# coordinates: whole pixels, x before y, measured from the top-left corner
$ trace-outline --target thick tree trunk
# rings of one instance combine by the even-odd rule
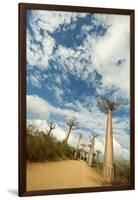
[[[80,145],[81,136],[80,134],[78,141],[75,153],[74,158],[75,159],[77,159],[78,150]]]
[[[93,158],[94,148],[95,140],[94,137],[91,145],[90,152],[88,160],[88,165],[91,166],[93,165]]]
[[[86,162],[87,161],[88,162],[89,161],[90,151],[91,147],[90,146],[88,153]]]
[[[99,154],[101,153],[97,152],[97,156],[96,161],[98,165],[100,163],[99,158]]]
[[[47,135],[50,136],[50,134],[52,130],[51,128],[50,130],[49,130]]]
[[[110,185],[113,182],[114,178],[114,160],[113,147],[113,143],[112,126],[112,111],[110,110],[108,111],[107,122],[106,132],[105,145],[104,162],[103,172],[104,178],[104,182]]]
[[[72,128],[73,127],[69,127],[69,128],[68,132],[64,141],[66,145],[68,142],[68,141]]]

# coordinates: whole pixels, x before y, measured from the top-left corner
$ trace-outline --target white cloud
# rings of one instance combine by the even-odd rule
[[[72,104],[67,104],[66,109],[62,109],[58,107],[54,107],[54,106],[48,103],[48,102],[37,96],[29,95],[27,95],[27,111],[32,113],[33,114],[39,114],[39,117],[41,117],[41,119],[47,119],[50,114],[58,115],[64,119],[69,118],[73,116],[77,118],[79,122],[80,129],[82,127],[91,131],[88,132],[94,131],[96,132],[100,135],[104,135],[105,133],[107,116],[103,113],[101,113],[94,103],[91,110],[90,111],[88,107],[85,108],[79,101],[73,102],[73,103],[75,107],[75,112],[72,108]],[[116,121],[121,120],[116,117],[114,119],[113,117],[113,125],[115,134],[116,133],[122,134],[122,130],[123,132],[123,134],[127,134],[123,131],[128,125],[128,122],[127,122],[124,117],[118,124],[114,123],[114,121]],[[119,126],[119,130],[117,129]],[[82,130],[83,132],[85,131],[83,130]]]
[[[72,102],[67,102],[69,103],[65,103],[64,106],[68,109],[72,109],[76,108],[76,105]]]
[[[48,67],[48,62],[51,57],[53,53],[53,50],[55,46],[55,41],[50,35],[46,34],[45,37],[42,38],[41,42],[42,46],[41,47],[39,43],[32,42],[32,39],[28,30],[27,31],[27,61],[29,65],[39,67],[37,68],[44,69]]]
[[[40,131],[42,131],[46,133],[46,132],[48,129],[48,124],[46,120],[35,119],[33,120],[27,120],[27,124],[31,124],[35,126],[34,127]]]
[[[126,116],[121,118],[119,117],[120,118],[116,117],[115,118],[113,121],[114,123],[113,122],[114,126],[113,124],[115,130],[117,130],[121,128],[122,129],[129,129],[130,127],[130,119],[129,121],[128,116]]]
[[[121,96],[128,98],[130,89],[129,86],[129,79],[130,57],[129,53],[130,47],[130,42],[129,38],[130,34],[130,20],[129,16],[117,15],[96,14],[92,17],[92,21],[91,25],[82,25],[82,33],[86,31],[87,35],[80,46],[76,46],[75,49],[65,47],[65,46],[60,45],[53,56],[53,50],[56,44],[55,40],[46,32],[48,31],[52,32],[60,28],[60,26],[64,24],[72,25],[77,19],[77,17],[85,17],[86,14],[62,12],[40,11],[33,10],[32,13],[32,18],[30,19],[30,23],[32,27],[34,26],[37,35],[40,34],[40,28],[45,30],[44,35],[45,36],[41,38],[42,50],[39,45],[31,42],[32,38],[30,36],[29,31],[27,31],[27,59],[30,65],[36,65],[40,68],[47,68],[49,59],[55,60],[64,73],[68,72],[68,71],[91,84],[96,83],[95,79],[96,77],[95,70],[102,75],[102,80],[100,88],[97,89],[98,94],[103,95],[108,91],[109,91],[113,88],[117,88],[115,95],[117,98]],[[107,29],[104,35],[96,37],[93,33],[88,33],[89,30],[95,26],[101,25]],[[116,65],[119,60],[123,60],[120,65]]]
[[[55,107],[48,103],[48,102],[37,96],[29,95],[27,95],[27,108],[28,112],[40,113],[44,118],[45,116],[45,112],[47,115],[51,113],[53,114],[57,114],[64,118],[68,117],[72,117],[72,116],[76,117],[79,121],[82,127],[83,127],[87,128],[91,130],[95,130],[101,133],[100,129],[101,130],[104,132],[106,125],[106,118],[107,118],[105,114],[100,112],[100,111],[94,103],[91,109],[88,108],[90,107],[85,107],[78,101],[73,102],[74,108],[75,106],[75,112],[72,108],[72,104],[67,104],[66,106],[67,108],[66,109],[62,109],[58,107]],[[128,120],[125,119],[127,118],[122,118],[122,119],[119,123],[115,124],[113,122],[113,126],[115,129],[115,131],[119,129],[116,128],[120,128],[120,130],[128,127],[129,128]],[[61,94],[64,94],[61,92],[63,91],[58,88],[56,88],[57,92],[57,94],[60,97]],[[115,121],[115,122],[120,120],[121,119],[116,117],[112,120]]]
[[[73,111],[72,109],[62,109],[58,107],[55,107],[48,103],[48,102],[36,95],[27,95],[27,111],[36,114],[34,113],[39,114],[45,119],[50,113],[55,114],[57,114],[65,118],[67,117],[71,117],[73,116],[77,118],[81,124],[87,128],[88,127],[93,129],[95,127],[102,128],[103,123],[98,124],[100,123],[95,119],[98,119],[99,117],[99,122],[102,117],[102,120],[100,121],[104,122],[105,116],[104,114],[99,111],[96,107],[91,110],[93,111],[89,111],[81,105],[79,101],[74,102],[77,109],[77,111]],[[59,88],[59,93],[61,92]]]
[[[82,33],[87,33],[94,27],[91,25],[83,25],[81,28]]]
[[[122,160],[126,159],[124,160],[128,160],[130,159],[129,155],[130,157],[130,153],[129,150],[123,147],[117,139],[116,140],[114,136],[113,138],[113,142],[114,154],[114,159],[117,160],[124,159]],[[102,154],[103,157],[104,153],[104,148],[105,150],[104,145],[105,145],[104,141],[105,141],[103,137],[103,142],[102,142],[97,138],[96,137],[95,144],[95,153],[96,151],[96,150],[100,150]]]
[[[29,77],[28,75],[28,80],[30,80],[31,84],[36,87],[39,88],[41,88],[41,77],[38,75],[30,75]]]
[[[59,45],[58,50],[58,54],[63,56],[65,60],[66,59],[70,57],[73,56],[74,56],[75,52],[73,49],[64,47],[61,45]]]
[[[35,45],[35,48],[32,48],[32,44],[30,42],[30,47],[28,44],[27,49],[27,61],[29,65],[28,66],[32,65],[30,66],[38,65],[39,63],[39,61],[43,55],[43,53],[39,46],[37,45]],[[37,48],[37,52],[36,50]],[[33,45],[34,47],[34,44]]]
[[[76,28],[76,24],[74,23],[75,24],[71,24],[69,28],[71,29],[69,30],[74,30]]]
[[[127,149],[122,147],[114,137],[113,141],[114,149],[115,159],[121,159],[119,160],[123,159],[128,160],[130,159],[130,151]]]
[[[54,80],[57,85],[61,86],[62,82],[61,80],[61,76],[57,74]]]
[[[27,124],[31,124],[35,126],[34,127],[40,131],[42,131],[46,134],[49,129],[49,124],[48,126],[49,122],[46,120],[35,119],[33,120],[27,120]],[[61,140],[65,139],[66,133],[66,131],[62,128],[56,123],[55,122],[56,128],[54,130],[53,129],[51,134],[53,134],[58,140],[63,141]]]
[[[104,153],[104,143],[97,138],[95,140],[95,153],[96,151],[96,150],[100,150],[103,155]]]
[[[93,52],[93,56],[96,67],[97,65],[97,70],[103,77],[103,87],[114,86],[118,87],[119,88],[127,94],[125,95],[129,95],[129,78],[130,72],[129,74],[130,62],[130,38],[129,40],[130,34],[130,16],[114,15],[106,16],[102,15],[101,14],[100,19],[104,21],[109,27],[105,35],[97,40],[95,44],[95,48]],[[121,65],[117,66],[117,62],[121,59],[125,60],[124,61]],[[99,15],[96,16],[99,17]]]
[[[47,34],[47,36],[46,34],[42,41],[43,50],[44,54],[41,62],[44,63],[45,67],[47,67],[48,61],[50,58],[53,52],[53,50],[55,46],[55,42],[53,38]]]
[[[48,118],[48,114],[49,115],[52,108],[50,104],[38,96],[36,95],[32,96],[34,95],[27,95],[26,99],[27,103],[27,110],[28,114],[29,112],[34,114],[35,113],[41,115],[44,119]]]
[[[69,72],[76,76],[78,78],[80,78],[87,81],[89,73],[93,73],[94,69],[92,63],[90,59],[90,54],[89,49],[86,48],[88,47],[82,48],[84,47],[77,47],[75,50],[70,48],[65,47],[60,45],[56,51],[53,57],[54,61],[57,62],[59,66],[62,70],[65,73]],[[90,45],[89,43],[88,45]],[[89,78],[90,80],[90,77]]]
[[[106,94],[107,91],[111,91],[112,88],[116,89],[115,97],[118,98],[121,96],[128,98],[130,89],[129,86],[129,81],[130,71],[129,73],[130,65],[130,54],[129,56],[130,48],[130,42],[129,38],[130,34],[130,20],[129,16],[115,15],[99,15],[95,15],[94,23],[101,24],[107,28],[107,30],[103,36],[96,37],[93,33],[89,34],[88,31],[91,28],[86,26],[82,27],[82,34],[84,28],[87,33],[87,37],[83,40],[82,44],[74,49],[64,47],[60,45],[57,50],[53,58],[61,66],[63,71],[67,72],[68,71],[75,75],[79,78],[86,81],[92,85],[96,82],[95,79],[96,76],[95,71],[97,71],[102,77],[101,84],[100,88],[97,88],[97,92],[102,95]],[[120,61],[120,64],[117,63]]]
[[[56,123],[56,127],[53,131],[53,135],[55,135],[58,140],[63,141],[65,138],[66,134],[66,130],[65,130],[62,128],[57,124]]]
[[[54,94],[56,98],[58,101],[58,102],[62,103],[61,102],[64,100],[62,99],[64,94],[63,90],[57,87],[54,87],[53,90],[54,90]]]
[[[77,13],[73,12],[51,11],[34,10],[30,13],[32,14],[31,21],[32,24],[37,24],[38,27],[46,31],[52,32],[51,33],[55,31],[61,27],[61,25],[69,25],[71,24],[71,27],[69,28],[75,28],[75,21],[77,21],[77,18],[80,17],[82,18],[86,16],[88,14],[86,13]],[[74,22],[74,27],[71,23]]]
[[[114,137],[118,142],[119,140],[120,145],[125,148],[129,150],[130,148],[130,135],[125,133],[122,129],[119,133],[114,133]]]

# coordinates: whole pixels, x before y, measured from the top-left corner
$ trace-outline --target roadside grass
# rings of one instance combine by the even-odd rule
[[[30,132],[28,133],[27,131],[27,151],[26,153],[27,161],[33,162],[37,162],[52,161],[58,160],[73,159],[73,154],[74,148],[73,148],[67,144],[64,143],[57,140],[52,134],[49,136],[45,134],[42,132],[37,132],[37,134],[33,134]]]
[[[115,177],[113,182],[112,185],[128,185],[130,180],[130,167],[128,161],[122,160],[120,161],[116,161],[115,166]],[[102,176],[103,172],[103,163],[98,163],[100,164],[94,164],[93,166]]]

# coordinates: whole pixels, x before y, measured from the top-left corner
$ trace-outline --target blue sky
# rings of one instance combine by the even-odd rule
[[[83,141],[89,143],[91,132],[94,131],[98,133],[97,144],[97,148],[103,148],[106,120],[106,115],[100,112],[97,106],[97,100],[104,96],[119,101],[123,102],[122,108],[114,113],[113,121],[114,145],[117,152],[121,151],[124,154],[129,155],[129,67],[129,20],[129,16],[110,15],[90,13],[81,13],[65,12],[47,11],[27,10],[27,24],[26,28],[27,40],[27,54],[26,63],[27,72],[26,76],[27,82],[27,117],[28,123],[33,123],[41,129],[47,130],[49,121],[57,124],[54,134],[58,139],[63,139],[67,131],[67,127],[65,123],[65,119],[74,116],[79,120],[79,128],[71,134],[69,143],[75,146],[80,131],[83,135]]]

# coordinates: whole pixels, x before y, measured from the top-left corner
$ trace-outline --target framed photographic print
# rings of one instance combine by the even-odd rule
[[[107,191],[124,190],[134,189],[134,10],[67,6],[34,4],[19,3],[19,8],[19,195],[24,196],[54,194]]]

